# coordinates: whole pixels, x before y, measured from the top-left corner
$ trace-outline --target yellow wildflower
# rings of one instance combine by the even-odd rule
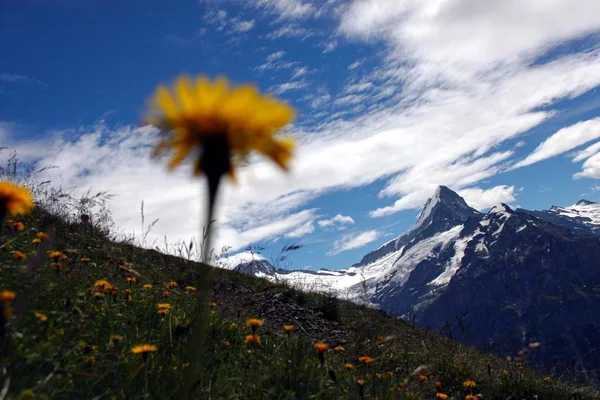
[[[94,291],[101,292],[111,289],[113,287],[108,281],[104,280],[99,280],[95,282],[93,287],[94,289]]]
[[[479,398],[477,396],[469,394],[470,395],[465,396],[465,400],[479,400]]]
[[[131,350],[132,353],[137,354],[144,354],[158,351],[158,350],[157,346],[148,344],[144,344],[142,345],[134,346]]]
[[[15,251],[13,254],[14,257],[19,260],[23,260],[27,259],[27,255],[19,251]]]
[[[173,288],[177,287],[177,282],[173,281],[169,281],[166,285],[167,288]]]
[[[344,367],[349,370],[352,369],[354,369],[354,365],[350,363],[345,363]]]
[[[35,238],[32,240],[32,244],[37,244],[41,243],[41,240],[39,238]]]
[[[24,224],[21,222],[16,222],[12,224],[13,228],[17,231],[22,231],[24,228]]]
[[[145,284],[141,287],[143,287],[143,289],[152,289],[153,285],[152,287],[152,284]]]
[[[191,292],[195,292],[196,290],[196,288],[192,286],[187,286],[186,285],[185,290]]]
[[[88,263],[92,260],[91,259],[87,257],[83,257],[79,260],[84,263]]]
[[[52,259],[56,261],[62,259],[66,259],[67,257],[65,254],[59,251],[49,251],[48,254],[48,256]]]
[[[7,214],[14,216],[27,214],[33,209],[34,205],[31,192],[24,187],[19,186],[7,181],[2,181],[0,184],[0,220],[3,220]]]
[[[289,333],[294,329],[294,325],[290,325],[284,324],[283,327],[284,331],[288,333]]]
[[[359,362],[367,364],[367,365],[372,363],[374,360],[374,359],[368,356],[361,356],[358,358]]]
[[[340,353],[345,351],[345,348],[343,346],[339,345],[335,347],[334,350],[336,353]]]
[[[46,315],[42,313],[38,312],[34,312],[34,316],[39,320],[43,322],[48,320],[46,319],[48,319]]]
[[[37,232],[36,236],[40,239],[46,239],[50,236],[49,235],[43,232]]]
[[[328,348],[328,346],[327,344],[322,342],[319,342],[314,345],[314,346],[316,350],[320,353],[321,353],[325,352]]]
[[[0,302],[7,304],[8,303],[12,301],[16,297],[16,293],[12,291],[7,290],[4,290],[0,291]]]
[[[449,399],[448,398],[448,395],[447,395],[443,393],[437,393],[436,395],[436,399],[445,400]]]
[[[253,335],[247,335],[245,339],[245,342],[248,343],[259,343],[260,341],[260,336],[255,334],[251,334]]]
[[[419,375],[418,378],[420,382],[424,382],[427,381],[428,377],[427,379],[427,376],[423,375]]]
[[[159,86],[155,93],[146,121],[160,128],[164,136],[155,149],[155,155],[167,149],[172,149],[174,153],[168,168],[173,169],[183,161],[194,148],[202,149],[198,152],[204,156],[197,158],[193,170],[194,176],[202,173],[223,175],[225,173],[234,174],[233,155],[241,160],[245,159],[251,151],[258,151],[269,157],[281,167],[287,169],[294,142],[289,139],[275,139],[274,134],[290,122],[294,116],[293,109],[281,102],[268,96],[261,96],[254,86],[242,86],[230,89],[227,79],[220,77],[213,83],[203,76],[199,77],[194,83],[190,77],[183,76],[176,81],[171,92],[164,86]]]
[[[553,379],[549,376],[546,376],[544,379],[545,382],[551,382],[552,380]]]
[[[472,380],[467,380],[463,382],[463,387],[471,389],[476,387],[476,382]]]
[[[247,320],[247,325],[251,327],[253,333],[255,332],[257,328],[262,326],[263,325],[263,321],[261,319],[251,318]]]

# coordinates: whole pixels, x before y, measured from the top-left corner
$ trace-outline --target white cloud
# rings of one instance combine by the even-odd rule
[[[600,179],[600,153],[596,153],[585,161],[582,166],[583,170],[573,175],[573,179],[587,178]]]
[[[299,238],[307,235],[313,233],[315,229],[313,221],[309,221],[304,224],[298,227],[292,231],[286,234],[285,233],[285,237],[290,238]]]
[[[345,251],[360,248],[376,240],[381,236],[381,232],[374,230],[363,232],[358,234],[348,235],[343,236],[341,239],[335,241],[333,245],[333,249],[326,253],[326,255],[333,256]]]
[[[540,161],[556,156],[595,139],[600,138],[600,118],[596,118],[591,120],[583,121],[561,129],[548,138],[543,142],[529,155],[525,159],[518,162],[511,168],[514,169],[533,164]]]
[[[308,67],[304,66],[303,67],[299,67],[295,68],[292,74],[291,79],[296,79],[305,75],[309,73]]]
[[[337,47],[338,43],[338,41],[334,39],[330,39],[330,40],[324,43],[323,45],[324,49],[323,48],[322,54],[325,54],[333,52]]]
[[[348,66],[348,70],[353,70],[361,66],[362,64],[362,60],[360,60],[353,63]]]
[[[463,189],[458,192],[459,195],[464,198],[468,205],[480,211],[490,208],[501,203],[509,204],[509,205],[515,201],[515,190],[514,186],[500,185],[501,186],[496,186],[490,189],[482,189],[477,187],[471,188]]]
[[[9,83],[24,82],[30,80],[30,78],[26,76],[22,75],[6,73],[2,73],[1,75],[0,73],[0,82]]]
[[[284,57],[286,53],[286,52],[281,50],[276,52],[275,52],[268,55],[266,59],[267,62],[272,62],[280,59]]]
[[[303,80],[299,80],[301,81],[285,82],[286,83],[276,85],[271,88],[272,91],[277,94],[282,94],[289,91],[302,89],[309,85],[308,84],[307,82]]]
[[[338,229],[344,229],[346,224],[353,224],[355,223],[354,219],[349,216],[345,216],[341,214],[338,214],[333,217],[329,219],[320,220],[316,223],[322,228],[331,227],[335,227]]]
[[[292,23],[290,24],[285,24],[270,32],[265,36],[269,39],[292,38],[303,40],[315,35],[315,32],[307,29],[297,24]]]
[[[236,21],[235,25],[234,26],[234,30],[237,32],[244,33],[250,31],[255,25],[255,21],[253,18],[252,20],[242,21]]]
[[[344,92],[348,93],[352,93],[368,91],[374,87],[373,83],[369,82],[359,82],[361,83],[356,83],[347,85],[344,89]]]
[[[296,19],[308,17],[316,11],[313,5],[309,3],[305,3],[300,0],[254,0],[256,4],[273,13],[279,16],[280,19]]]
[[[572,155],[573,159],[572,161],[575,162],[579,162],[584,160],[588,158],[596,153],[600,151],[600,142],[596,142],[585,149],[577,152],[576,153]]]

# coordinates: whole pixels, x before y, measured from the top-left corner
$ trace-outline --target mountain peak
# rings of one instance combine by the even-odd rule
[[[461,215],[477,214],[477,211],[468,206],[464,199],[455,192],[446,186],[440,184],[437,188],[432,197],[428,199],[423,208],[423,209],[418,218],[418,224],[425,220],[437,209],[443,207],[456,214]]]
[[[596,202],[591,201],[584,199],[580,199],[582,200],[577,201],[576,206],[588,205],[597,204]]]
[[[497,213],[512,213],[512,209],[507,205],[504,203],[499,203],[499,204],[491,208],[488,212],[488,214]]]

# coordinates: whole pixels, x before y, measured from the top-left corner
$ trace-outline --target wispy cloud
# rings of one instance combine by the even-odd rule
[[[313,221],[309,221],[304,224],[291,231],[286,234],[285,235],[286,238],[299,238],[307,235],[313,233],[315,229]]]
[[[292,23],[293,24],[285,24],[270,32],[265,36],[269,39],[291,38],[303,40],[307,39],[315,35],[315,32],[304,27],[300,25]]]
[[[271,91],[277,94],[282,94],[290,91],[302,89],[306,88],[308,86],[308,82],[303,80],[298,80],[300,81],[296,81],[286,82],[281,84],[275,85],[271,87]]]
[[[540,161],[562,154],[590,141],[600,138],[600,118],[596,118],[591,120],[581,122],[561,129],[552,135],[543,142],[529,155],[523,160],[516,163],[511,169],[514,169],[533,164]],[[582,160],[581,153],[577,160]],[[591,149],[587,149],[588,154]],[[587,153],[582,154],[587,155]]]
[[[316,10],[314,6],[308,2],[306,3],[300,0],[252,0],[255,4],[276,15],[281,19],[296,19],[309,17],[314,14]]]
[[[341,214],[338,214],[333,217],[329,219],[320,220],[316,223],[322,228],[327,228],[332,227],[338,229],[345,229],[345,225],[350,224],[354,224],[355,222],[353,218],[349,216],[345,216]]]
[[[374,230],[370,230],[359,234],[345,235],[340,239],[335,241],[333,245],[333,249],[327,252],[326,255],[333,256],[349,250],[360,248],[378,239],[382,235],[380,231]]]

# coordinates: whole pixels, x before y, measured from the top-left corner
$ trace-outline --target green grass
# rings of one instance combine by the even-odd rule
[[[485,399],[595,399],[595,389],[577,387],[554,378],[549,381],[525,367],[489,356],[375,310],[313,293],[300,293],[295,289],[224,270],[214,270],[208,300],[216,302],[216,306],[204,305],[208,326],[198,357],[187,364],[192,337],[191,322],[197,293],[184,288],[197,280],[199,264],[180,258],[111,241],[98,230],[85,231],[80,224],[71,224],[38,209],[30,216],[20,219],[25,229],[16,232],[6,221],[2,227],[0,242],[0,290],[13,290],[18,296],[10,305],[15,315],[8,319],[2,341],[0,398],[95,399],[354,399],[435,399],[437,392],[447,394],[449,399],[463,399],[471,393]],[[245,336],[251,333],[245,322],[252,317],[263,317],[264,325],[256,330],[262,340],[257,344],[245,344]],[[105,279],[117,288],[116,295],[93,291],[94,282]],[[141,344],[154,344],[159,350],[145,357],[131,352],[132,347]],[[48,250],[60,251],[67,255],[59,270],[51,266]],[[329,344],[322,363],[314,346],[318,340]],[[169,303],[172,309],[166,317],[157,314],[157,303]],[[38,244],[31,242],[41,230],[51,236]],[[122,265],[129,264],[139,275],[136,282],[127,282],[126,278],[136,276]],[[295,328],[288,336],[281,327],[285,323],[295,324]],[[462,387],[465,380],[474,380],[478,385],[472,390]],[[367,355],[375,360],[370,364],[359,363],[358,357]],[[15,250],[27,254],[27,260],[15,259]],[[48,319],[42,322],[34,312],[43,313]],[[165,285],[172,280],[178,286],[167,289]],[[364,379],[364,388],[360,388],[356,379]],[[336,345],[343,345],[344,351],[334,351]],[[353,363],[354,369],[345,369],[345,363]]]

